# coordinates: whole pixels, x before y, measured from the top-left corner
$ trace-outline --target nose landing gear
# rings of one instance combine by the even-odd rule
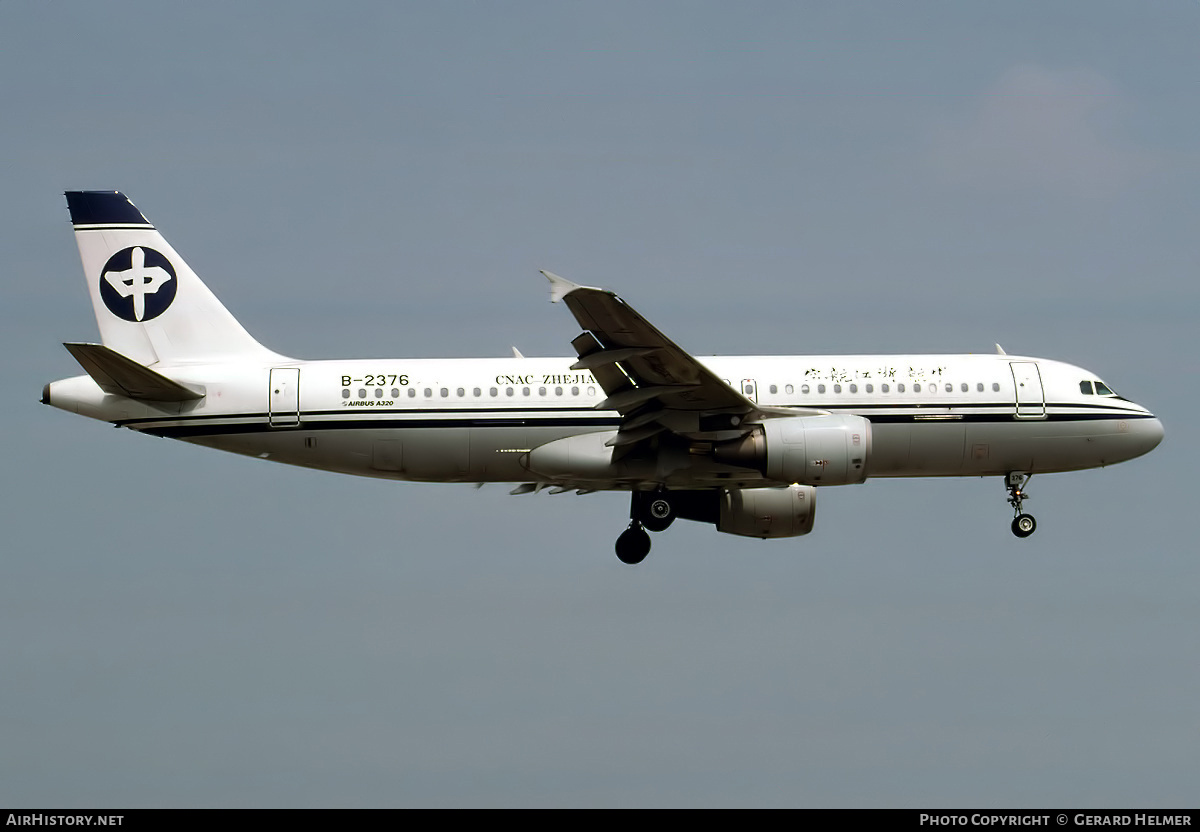
[[[1034,517],[1023,512],[1023,502],[1029,495],[1023,489],[1032,476],[1021,472],[1009,472],[1006,477],[1006,486],[1009,494],[1008,501],[1014,510],[1015,516],[1011,525],[1011,530],[1014,535],[1020,538],[1029,537],[1036,529],[1036,521]]]

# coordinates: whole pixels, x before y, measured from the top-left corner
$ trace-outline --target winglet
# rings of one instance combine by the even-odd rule
[[[998,343],[995,344],[996,354],[999,355],[1007,355],[1003,348]]]
[[[550,301],[553,303],[557,303],[569,294],[574,291],[581,288],[587,288],[542,269],[541,273],[551,282]]]

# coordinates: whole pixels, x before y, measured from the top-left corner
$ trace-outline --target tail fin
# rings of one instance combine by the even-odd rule
[[[122,193],[111,191],[74,191],[65,193],[103,344],[143,365],[210,362],[249,357],[280,358],[259,344],[236,320],[160,234]]]

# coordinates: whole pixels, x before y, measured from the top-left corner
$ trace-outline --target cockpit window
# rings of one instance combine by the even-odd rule
[[[1079,385],[1081,393],[1092,396],[1093,392],[1092,381],[1081,381]]]
[[[1116,395],[1113,391],[1100,381],[1095,381],[1096,395]]]

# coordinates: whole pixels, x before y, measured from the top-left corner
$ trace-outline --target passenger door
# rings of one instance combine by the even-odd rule
[[[1035,362],[1010,362],[1010,367],[1013,375],[1015,386],[1015,413],[1018,418],[1045,418],[1046,414],[1044,391],[1038,367]]]
[[[299,368],[278,368],[270,370],[269,419],[270,427],[293,427],[299,425]]]

